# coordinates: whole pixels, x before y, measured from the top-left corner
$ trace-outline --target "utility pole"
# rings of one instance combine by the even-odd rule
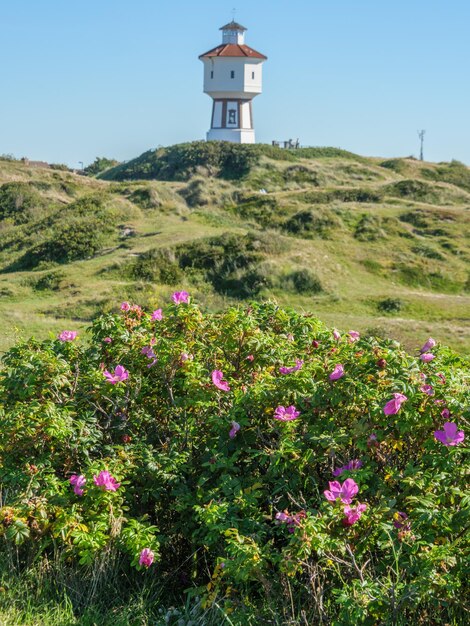
[[[424,136],[426,131],[424,130],[420,130],[422,131],[418,131],[417,130],[420,141],[420,160],[422,161],[424,160],[423,151]]]

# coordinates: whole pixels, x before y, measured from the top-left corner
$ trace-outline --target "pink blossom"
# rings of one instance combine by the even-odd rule
[[[254,360],[254,355],[251,354],[247,356],[246,359],[247,360],[251,362],[255,361]]]
[[[231,439],[235,438],[235,437],[237,433],[240,429],[240,424],[234,421],[232,421],[231,425],[233,426],[229,432],[229,436]]]
[[[292,405],[287,407],[282,406],[278,406],[275,411],[274,415],[274,419],[281,421],[291,421],[297,419],[300,415],[300,411],[296,410],[295,406]]]
[[[103,340],[103,342],[110,344],[113,341],[111,337],[105,337]]]
[[[73,474],[70,478],[70,483],[73,487],[73,490],[76,495],[81,496],[83,495],[84,491],[83,487],[86,483],[86,479],[84,475],[79,475]]]
[[[333,333],[333,337],[337,342],[341,337],[341,336],[340,332],[336,329],[334,329],[332,335]]]
[[[154,321],[161,321],[163,317],[163,313],[161,307],[160,309],[154,310],[152,314],[151,315],[151,320]]]
[[[440,380],[442,384],[444,384],[446,383],[446,379],[443,373],[437,373],[437,376]]]
[[[278,512],[275,517],[275,518],[279,523],[283,523],[287,524],[288,530],[291,534],[294,532],[296,527],[300,526],[301,520],[306,517],[306,513],[302,510],[297,513],[292,515],[286,510],[282,512]]]
[[[329,482],[329,490],[324,490],[324,495],[327,500],[334,502],[339,498],[343,504],[350,504],[353,498],[358,492],[359,488],[356,482],[352,479],[348,477],[341,486],[341,482],[335,481]]]
[[[458,431],[455,423],[450,422],[446,422],[443,427],[443,430],[437,431],[434,432],[434,437],[446,446],[453,446],[457,445],[463,441],[465,436],[463,431]]]
[[[347,504],[344,508],[343,511],[346,516],[343,520],[343,524],[347,526],[351,526],[352,525],[359,520],[363,512],[367,509],[367,505],[365,504],[358,503],[356,507],[351,507]]]
[[[102,470],[99,474],[94,476],[93,480],[96,486],[100,487],[102,490],[115,492],[120,487],[120,483],[117,483],[116,479],[111,475],[108,471]]]
[[[212,381],[215,386],[219,389],[226,392],[230,391],[230,387],[228,383],[227,382],[223,380],[223,372],[219,370],[214,370],[212,373]]]
[[[400,409],[402,404],[408,399],[405,395],[398,393],[393,393],[393,399],[386,403],[383,409],[384,415],[392,415],[398,413]]]
[[[301,369],[303,365],[303,360],[297,359],[296,358],[295,364],[296,362],[295,366],[290,367],[282,366],[278,369],[281,374],[290,374],[297,371]]]
[[[69,342],[74,340],[77,336],[77,331],[72,331],[64,330],[58,335],[58,339],[63,342]]]
[[[350,330],[348,334],[349,334],[349,342],[352,343],[353,343],[359,340],[360,338],[360,333],[356,331],[352,330]]]
[[[448,408],[444,408],[441,413],[441,415],[444,419],[448,419],[449,418],[451,414],[449,409]]]
[[[424,362],[427,363],[431,361],[435,358],[435,355],[431,353],[425,353],[420,355],[420,359]]]
[[[342,364],[337,364],[334,369],[332,373],[329,375],[329,379],[333,381],[337,380],[343,377],[345,373],[344,368]]]
[[[131,307],[130,303],[126,301],[125,301],[121,303],[120,308],[123,311],[129,311]]]
[[[139,565],[143,566],[147,568],[151,566],[154,561],[154,555],[153,551],[148,548],[146,548],[141,551],[139,561]]]
[[[345,465],[339,468],[338,468],[332,472],[334,477],[337,477],[341,475],[344,471],[348,471],[360,469],[363,465],[363,461],[356,459],[350,461]]]
[[[178,292],[174,292],[172,296],[172,299],[175,304],[186,303],[190,302],[189,301],[189,293],[185,291],[182,291]]]
[[[184,364],[187,361],[193,360],[193,355],[184,352],[180,354],[180,359],[179,357],[180,364]]]
[[[429,351],[430,350],[434,347],[435,347],[437,343],[434,339],[430,337],[425,343],[420,350],[420,353],[424,353]]]
[[[377,440],[377,436],[375,433],[371,433],[373,434],[370,434],[367,440],[367,445],[368,447],[377,446],[378,444]]]
[[[434,390],[432,386],[428,384],[427,384],[420,386],[420,391],[430,396],[434,395]]]
[[[104,371],[104,375],[110,384],[115,384],[119,382],[125,381],[129,376],[128,372],[122,365],[118,365],[115,369],[114,374],[111,374],[108,370]]]

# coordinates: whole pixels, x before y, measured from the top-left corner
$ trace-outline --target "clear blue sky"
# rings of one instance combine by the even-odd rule
[[[130,160],[149,148],[203,138],[210,122],[210,99],[202,93],[202,65],[197,56],[220,42],[219,27],[230,20],[236,6],[236,19],[248,28],[247,43],[270,57],[265,65],[264,92],[253,103],[258,142],[299,137],[303,145],[337,146],[362,154],[388,157],[418,155],[417,129],[425,129],[425,159],[436,161],[455,159],[470,163],[470,0],[0,0],[0,152],[77,166],[79,161],[90,163],[98,155]]]

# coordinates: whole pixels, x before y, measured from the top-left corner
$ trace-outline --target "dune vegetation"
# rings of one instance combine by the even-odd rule
[[[374,160],[331,148],[283,150],[269,146],[238,146],[196,143],[160,149],[102,172],[99,179],[58,169],[33,168],[12,159],[0,159],[0,319],[3,329],[0,348],[8,348],[18,336],[36,335],[39,339],[66,326],[82,331],[98,313],[115,310],[116,302],[128,299],[153,307],[176,287],[190,289],[206,309],[215,311],[245,299],[272,299],[301,311],[311,311],[325,322],[344,330],[351,328],[397,339],[410,347],[416,334],[433,334],[460,353],[469,349],[468,312],[470,308],[469,251],[470,169],[458,162],[434,164],[408,159]]]

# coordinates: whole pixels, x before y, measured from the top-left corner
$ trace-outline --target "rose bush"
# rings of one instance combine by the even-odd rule
[[[466,443],[463,433],[468,433],[468,363],[432,340],[433,360],[420,360],[421,336],[415,356],[406,353],[397,343],[330,330],[312,316],[284,310],[271,303],[232,308],[221,314],[203,314],[185,292],[177,292],[169,305],[150,313],[124,302],[119,313],[104,315],[93,323],[88,344],[81,338],[21,342],[4,356],[0,379],[0,481],[1,485],[0,532],[6,546],[17,546],[19,568],[51,554],[69,564],[91,565],[109,554],[119,555],[112,566],[168,581],[178,571],[178,587],[202,598],[202,605],[209,608],[215,601],[231,614],[232,623],[247,623],[247,611],[262,618],[267,605],[281,613],[299,606],[309,623],[364,624],[389,623],[444,623],[460,614],[467,578],[465,564],[470,518],[470,497],[465,493]]]

